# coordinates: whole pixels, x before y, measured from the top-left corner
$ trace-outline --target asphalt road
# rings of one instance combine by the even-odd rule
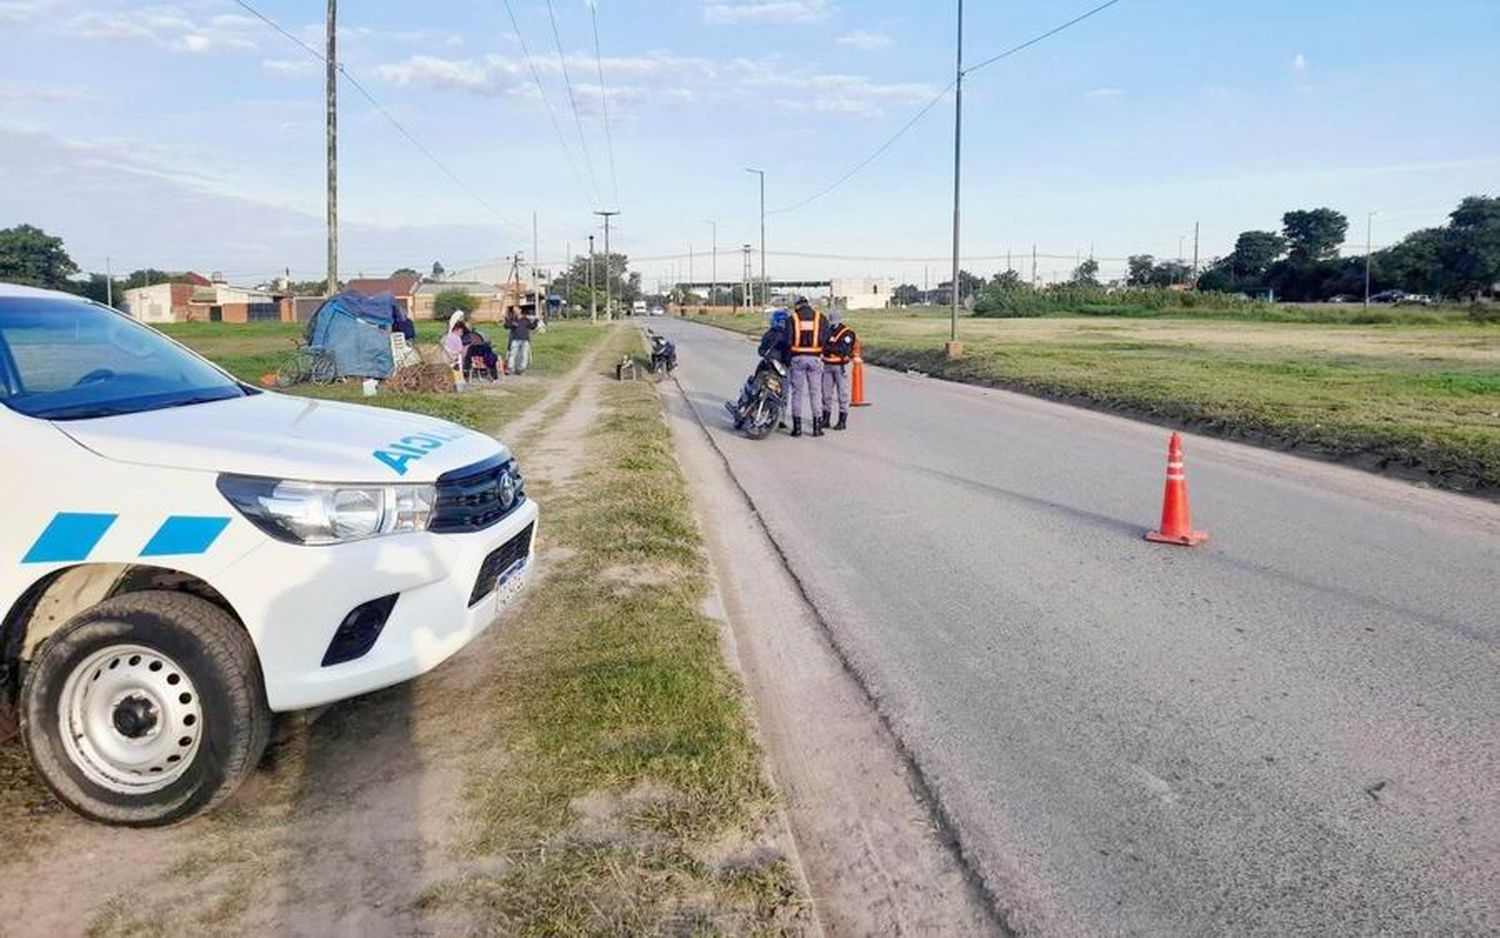
[[[1158,519],[1168,433],[1162,428],[1014,395],[871,369],[872,407],[854,412],[851,431],[815,439],[746,440],[733,433],[720,406],[754,365],[747,339],[688,322],[653,322],[680,345],[679,381],[834,635],[934,790],[966,856],[1012,928],[1043,934],[1239,934],[1500,933],[1500,507],[1350,470],[1220,441],[1188,437],[1187,464],[1196,521],[1213,539],[1196,550],[1147,544],[1140,535]]]

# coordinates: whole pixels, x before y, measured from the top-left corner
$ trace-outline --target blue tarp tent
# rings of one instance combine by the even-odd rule
[[[350,291],[332,297],[321,306],[308,323],[306,335],[309,346],[326,349],[334,356],[338,377],[367,377],[384,379],[389,376],[394,366],[390,340],[397,303],[391,293],[382,293],[372,297]]]

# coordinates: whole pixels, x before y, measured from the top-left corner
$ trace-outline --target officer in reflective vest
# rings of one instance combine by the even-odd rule
[[[833,405],[838,404],[839,421],[831,427],[836,430],[846,430],[850,399],[848,365],[852,358],[856,337],[852,329],[843,323],[842,312],[835,310],[829,316],[830,327],[829,336],[823,350],[822,423],[825,428],[829,426]]]
[[[799,297],[789,323],[791,331],[790,408],[793,420],[792,437],[802,437],[802,421],[801,402],[804,395],[809,398],[813,437],[823,436],[822,354],[829,335],[827,319],[804,298]]]

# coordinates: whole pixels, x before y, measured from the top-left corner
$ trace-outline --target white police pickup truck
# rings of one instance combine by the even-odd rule
[[[88,818],[138,827],[172,823],[208,810],[252,772],[267,742],[272,713],[315,707],[410,679],[438,665],[477,636],[522,589],[530,572],[538,512],[508,451],[493,439],[438,420],[400,412],[285,396],[251,388],[158,333],[114,311],[65,294],[0,284],[0,697],[17,717],[37,772],[61,800]]]

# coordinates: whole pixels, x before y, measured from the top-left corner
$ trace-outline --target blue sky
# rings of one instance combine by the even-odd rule
[[[970,75],[966,91],[965,266],[987,274],[1039,246],[1041,275],[1065,274],[1077,252],[1111,258],[1142,252],[1171,257],[1201,221],[1204,257],[1223,253],[1244,228],[1276,228],[1285,209],[1330,205],[1348,214],[1358,241],[1373,210],[1377,245],[1441,220],[1464,194],[1499,192],[1500,4],[1490,0],[1126,1],[1031,49]],[[0,226],[27,220],[62,235],[85,268],[190,267],[253,282],[288,267],[301,279],[322,270],[322,65],[230,0],[187,0],[163,5],[102,0],[0,0]],[[619,194],[616,248],[642,258],[698,253],[694,274],[708,275],[709,219],[717,219],[720,249],[758,240],[755,180],[743,167],[765,167],[772,210],[803,201],[864,158],[952,80],[954,14],[951,3],[886,0],[596,0]],[[545,2],[514,0],[519,40],[501,1],[342,2],[342,55],[349,71],[463,183],[455,184],[346,83],[341,90],[343,274],[373,274],[439,259],[452,270],[531,246],[531,212],[538,212],[544,261],[585,250],[593,210],[616,202],[585,0],[552,0],[579,117],[571,109]],[[773,276],[877,275],[938,280],[950,230],[952,99],[945,100],[870,167],[821,200],[769,220],[772,252],[856,256],[857,261],[772,256]],[[968,60],[978,61],[1078,15],[1097,0],[1048,0],[1024,4],[969,1]],[[314,46],[322,44],[322,4],[314,0],[250,0],[253,6]],[[560,142],[520,49],[524,38],[566,143]],[[649,283],[689,264],[665,258],[640,264]],[[739,272],[736,256],[719,260],[721,278]]]

